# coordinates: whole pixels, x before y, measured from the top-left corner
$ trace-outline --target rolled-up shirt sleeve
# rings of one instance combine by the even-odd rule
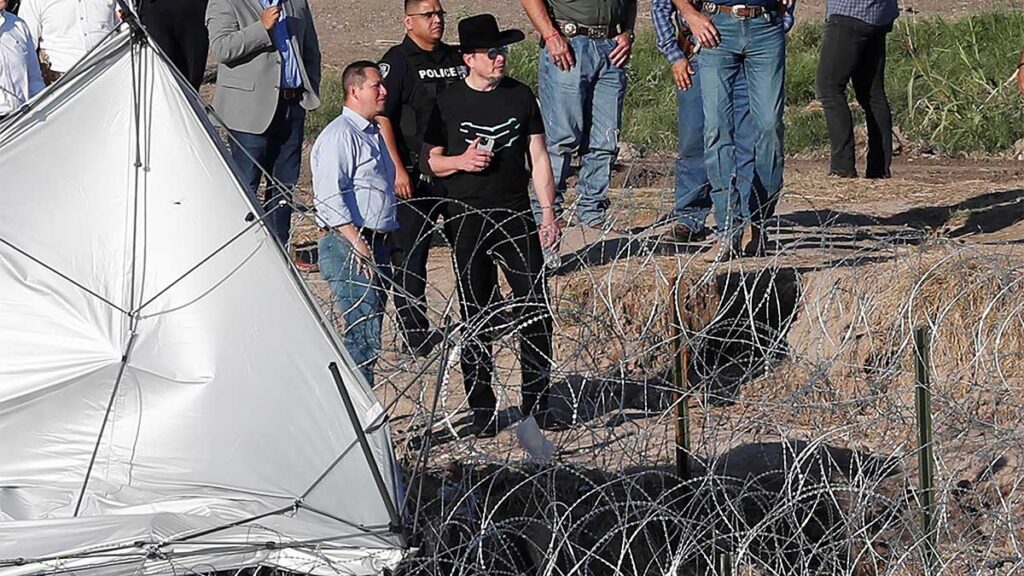
[[[352,145],[349,135],[339,131],[334,131],[329,134],[322,134],[315,144],[310,157],[314,201],[318,224],[325,227],[335,227],[354,222],[352,214],[346,202],[346,195],[354,195],[352,156]]]
[[[656,36],[656,45],[659,50],[666,58],[671,65],[685,57],[683,51],[679,48],[673,19],[675,15],[676,9],[670,0],[652,0],[651,9],[651,16]]]

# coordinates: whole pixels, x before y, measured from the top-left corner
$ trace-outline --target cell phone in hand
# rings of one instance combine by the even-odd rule
[[[478,145],[478,149],[481,150],[487,151],[489,152],[493,150],[494,144],[494,139],[488,138],[483,138]]]

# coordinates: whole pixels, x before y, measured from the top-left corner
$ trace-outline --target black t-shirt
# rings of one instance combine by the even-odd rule
[[[449,198],[463,201],[476,208],[504,208],[519,210],[529,208],[528,186],[530,174],[527,160],[531,135],[544,133],[543,120],[535,97],[530,87],[507,77],[492,91],[477,91],[464,82],[456,84],[440,95],[424,136],[424,141],[428,147],[439,146],[445,148],[445,155],[452,156],[462,154],[475,139],[480,138],[482,148],[490,146],[494,156],[491,163],[484,171],[476,173],[458,172],[445,178]]]
[[[384,115],[393,123],[397,145],[401,159],[406,167],[415,167],[421,149],[422,137],[437,97],[443,90],[465,78],[468,72],[458,51],[442,42],[433,52],[424,51],[407,35],[402,43],[389,49],[382,58],[380,65],[385,87],[388,93]]]

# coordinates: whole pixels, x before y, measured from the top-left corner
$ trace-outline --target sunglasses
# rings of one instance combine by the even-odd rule
[[[437,10],[435,11],[430,11],[426,12],[416,13],[407,14],[407,16],[414,17],[422,17],[427,20],[430,20],[436,17],[441,20],[445,20],[446,12],[443,10]]]
[[[498,56],[508,56],[508,46],[502,46],[500,47],[493,47],[485,51],[473,52],[476,54],[485,54],[491,61],[496,60]]]

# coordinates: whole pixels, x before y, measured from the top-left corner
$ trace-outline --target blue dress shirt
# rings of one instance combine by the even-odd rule
[[[281,73],[281,88],[298,88],[302,86],[302,81],[297,57],[291,43],[286,21],[287,5],[287,0],[259,0],[264,10],[276,5],[281,5],[281,12],[278,22],[272,27],[271,36],[274,44],[281,55],[282,60]]]
[[[395,167],[376,123],[368,120],[346,106],[340,115],[328,124],[317,138],[311,151],[310,162],[313,180],[314,203],[320,225],[332,228],[351,223],[357,227],[383,232],[397,229],[396,198],[394,190]]]

